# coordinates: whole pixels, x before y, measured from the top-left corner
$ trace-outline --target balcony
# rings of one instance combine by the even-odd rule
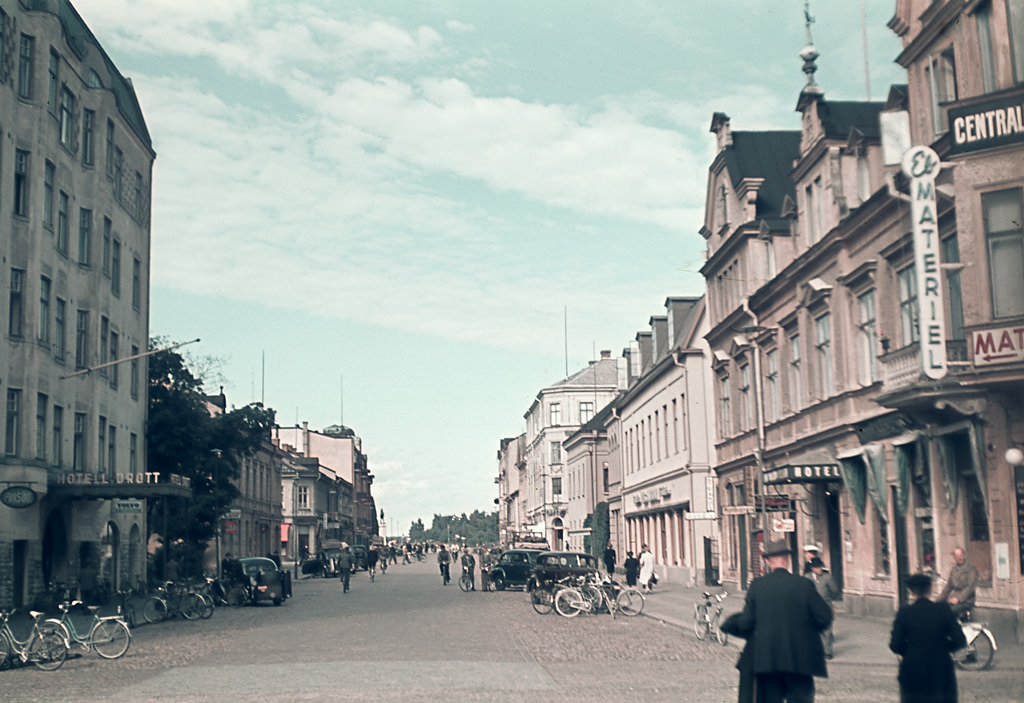
[[[909,388],[923,382],[926,378],[921,371],[920,346],[917,342],[894,351],[885,353],[879,357],[881,368],[883,387],[883,393],[887,394]],[[968,365],[966,340],[952,340],[946,342],[948,375],[956,375],[963,372]]]

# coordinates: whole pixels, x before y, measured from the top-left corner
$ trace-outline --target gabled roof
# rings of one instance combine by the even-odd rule
[[[617,359],[602,359],[592,363],[587,367],[573,374],[567,378],[554,384],[549,388],[563,388],[567,386],[574,386],[591,387],[596,385],[601,386],[617,386],[618,380],[618,374]]]
[[[721,152],[734,189],[746,178],[761,178],[765,181],[758,191],[756,210],[758,218],[777,217],[781,214],[783,198],[788,194],[793,198],[794,188],[790,175],[794,160],[800,156],[801,131],[792,131],[742,132],[732,132],[732,145],[727,147]]]
[[[850,133],[851,129],[856,129],[868,139],[880,139],[879,114],[885,107],[885,102],[845,101],[830,101],[822,99],[818,103],[817,112],[827,139],[837,139],[846,140]]]

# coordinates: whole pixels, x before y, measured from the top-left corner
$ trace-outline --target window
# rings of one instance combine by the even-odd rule
[[[115,146],[114,150],[113,181],[113,192],[115,200],[119,203],[123,203],[123,154],[121,149]]]
[[[1008,21],[1015,82],[1019,84],[1024,82],[1024,5],[1018,1],[1006,3],[1006,10],[1008,14]]]
[[[720,438],[725,439],[729,437],[731,433],[731,418],[729,378],[727,375],[719,378],[719,411],[718,415],[719,433]]]
[[[73,470],[81,472],[85,470],[85,460],[86,440],[85,435],[86,415],[83,413],[75,413],[74,417],[73,438],[73,462],[72,466]]]
[[[834,394],[831,341],[831,315],[827,313],[815,319],[816,337],[816,346],[818,357],[819,390],[822,399],[832,397]]]
[[[110,276],[111,252],[112,221],[107,217],[103,217],[102,244],[102,271],[104,275]]]
[[[949,338],[953,340],[966,340],[964,329],[963,295],[962,290],[960,269],[952,266],[946,270],[947,289],[948,287],[947,303],[950,313],[950,319]],[[949,264],[956,264],[960,262],[959,254],[958,235],[954,233],[942,241],[943,257],[943,262]]]
[[[770,423],[776,421],[780,416],[779,400],[780,402],[779,386],[778,349],[772,349],[765,352],[764,387],[764,404],[765,422]]]
[[[1024,231],[1021,220],[1022,214],[1021,189],[1015,188],[1006,190],[982,194],[983,219],[989,259],[991,294],[994,317],[999,318],[1024,314]]]
[[[899,295],[901,340],[902,346],[908,346],[918,340],[918,313],[917,286],[915,269],[912,264],[897,273]]]
[[[8,389],[7,392],[5,432],[5,454],[8,456],[18,456],[20,451],[20,418],[21,390],[17,389]]]
[[[932,124],[934,135],[943,135],[947,130],[946,110],[944,104],[957,99],[955,59],[953,48],[949,47],[931,57],[925,69],[930,91]]]
[[[78,248],[78,262],[80,265],[87,266],[91,264],[91,230],[92,214],[91,210],[80,207]]]
[[[552,496],[561,496],[562,492],[562,477],[552,477]]]
[[[120,270],[121,244],[119,240],[115,238],[112,243],[111,258],[111,291],[114,296],[119,297],[121,289],[120,280]]]
[[[106,434],[107,428],[107,421],[106,416],[99,416],[98,431],[97,464],[97,473],[104,476],[106,472],[106,462],[105,457],[107,446]]]
[[[94,134],[95,128],[95,113],[91,110],[83,110],[82,138],[82,163],[87,166],[92,166],[94,163],[94,154],[95,148],[94,144],[95,138]]]
[[[137,461],[138,448],[137,435],[134,433],[130,433],[129,442],[129,472],[133,474],[138,473],[138,459]]]
[[[112,120],[108,119],[106,125],[105,163],[106,173],[108,177],[112,177],[114,172],[114,124]]]
[[[66,304],[63,299],[57,298],[56,302],[54,319],[55,323],[54,330],[54,358],[62,363],[66,352],[66,325],[65,320],[66,308]]]
[[[135,173],[133,206],[132,211],[137,219],[142,219],[142,186],[143,182],[141,173],[137,171]]]
[[[67,194],[60,190],[58,201],[57,243],[56,244],[58,252],[66,256],[68,251],[69,227],[68,215],[69,203],[69,198]]]
[[[17,149],[15,157],[14,199],[13,206],[14,214],[21,217],[28,217],[29,182],[28,177],[30,153],[28,151]]]
[[[37,393],[36,418],[36,452],[35,459],[46,461],[47,445],[47,417],[48,395],[41,393]]]
[[[41,275],[40,282],[39,315],[38,338],[39,342],[48,346],[50,342],[50,306],[51,282],[49,278]]]
[[[54,201],[55,164],[47,160],[44,167],[44,191],[43,214],[43,226],[52,230],[54,221]]]
[[[76,339],[75,362],[76,369],[82,369],[87,367],[88,363],[88,338],[89,312],[85,310],[78,310],[76,321]]]
[[[296,487],[297,495],[296,497],[297,505],[298,509],[308,509],[309,505],[309,490],[308,486],[301,485]]]
[[[133,257],[132,272],[132,291],[131,296],[133,309],[139,310],[141,305],[141,262],[137,257]]]
[[[790,337],[789,343],[790,351],[790,358],[789,362],[790,368],[790,385],[792,394],[790,400],[792,410],[799,410],[803,405],[803,388],[802,361],[800,345],[800,337],[797,333]]]
[[[562,459],[561,454],[561,443],[553,440],[550,444],[550,460],[552,464],[561,463]]]
[[[20,338],[23,334],[24,316],[24,301],[23,297],[24,281],[24,270],[12,268],[11,271],[9,301],[9,319],[8,334],[12,337]]]
[[[739,367],[740,374],[739,385],[738,389],[740,393],[739,402],[739,424],[737,429],[742,432],[750,428],[752,419],[754,415],[752,409],[752,395],[750,392],[750,371],[749,364],[744,364]]]
[[[580,419],[580,424],[584,424],[590,421],[594,415],[594,403],[589,401],[583,401],[579,403]]]
[[[820,175],[810,184],[805,187],[805,196],[807,227],[807,243],[809,247],[821,239],[823,235],[823,222],[824,218],[822,196],[822,183]]]
[[[55,110],[57,105],[59,81],[59,75],[60,57],[57,51],[51,47],[49,56],[48,77],[47,108],[52,114]]]
[[[887,521],[885,517],[875,505],[874,510],[875,521],[873,521],[874,525],[875,574],[879,576],[889,576],[891,573],[891,561]]]
[[[139,385],[139,359],[137,357],[139,353],[139,348],[135,345],[131,345],[131,354],[132,358],[130,364],[130,396],[134,399],[138,399]]]
[[[869,199],[871,194],[870,183],[870,166],[868,158],[868,151],[866,147],[863,147],[857,151],[857,173],[858,195],[859,200],[863,203]]]
[[[60,126],[60,140],[63,145],[70,150],[74,150],[74,128],[75,98],[72,92],[66,87],[61,89],[59,122]]]
[[[561,424],[560,405],[559,403],[552,403],[549,408],[550,416],[550,426],[558,426]]]
[[[55,404],[52,412],[53,416],[52,429],[52,464],[57,467],[61,467],[63,458],[62,454],[63,444],[63,408]]]
[[[107,449],[108,471],[110,476],[116,475],[117,468],[116,435],[116,428],[114,425],[110,425],[107,432],[108,442]]]
[[[858,333],[857,354],[859,378],[861,385],[870,385],[878,379],[878,366],[877,362],[878,344],[875,299],[875,294],[873,290],[862,294],[857,298],[858,314]]]
[[[17,92],[19,97],[23,99],[31,99],[32,95],[33,64],[34,52],[34,38],[23,34],[20,36],[19,55],[18,78]]]
[[[119,357],[119,336],[117,332],[110,331],[110,342],[109,349],[111,362],[116,362]],[[119,367],[116,363],[110,367],[110,386],[115,389],[118,387],[119,376],[118,369]]]

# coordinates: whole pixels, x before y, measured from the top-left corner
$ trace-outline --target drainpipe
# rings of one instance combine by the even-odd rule
[[[753,323],[751,332],[752,336],[748,338],[753,348],[753,364],[756,420],[757,428],[757,442],[756,455],[757,472],[755,476],[755,494],[760,500],[762,506],[758,521],[767,544],[767,514],[764,504],[764,455],[766,442],[760,352],[760,347],[756,335],[762,331],[758,318],[749,307],[749,295],[743,299],[742,308],[751,319]]]

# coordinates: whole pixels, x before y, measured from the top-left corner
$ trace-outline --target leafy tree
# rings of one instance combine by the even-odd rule
[[[172,545],[169,554],[160,554],[161,560],[174,557],[183,565],[182,574],[192,574],[200,571],[203,552],[216,533],[217,525],[232,501],[240,495],[234,482],[239,476],[241,458],[252,455],[264,440],[268,440],[274,423],[274,412],[256,403],[220,414],[211,414],[203,388],[202,379],[191,371],[185,359],[174,350],[164,350],[149,356],[149,416],[147,442],[148,471],[160,473],[162,482],[172,473],[191,479],[191,498],[165,497],[150,502],[150,532],[161,533],[164,543]],[[167,345],[166,340],[156,339],[150,341],[151,350]]]
[[[415,520],[410,530],[410,540],[415,541],[424,541],[455,542],[458,534],[458,541],[470,545],[496,543],[498,539],[497,512],[487,513],[475,509],[469,516],[464,513],[458,516],[434,514],[430,528],[425,530],[422,519]]]

